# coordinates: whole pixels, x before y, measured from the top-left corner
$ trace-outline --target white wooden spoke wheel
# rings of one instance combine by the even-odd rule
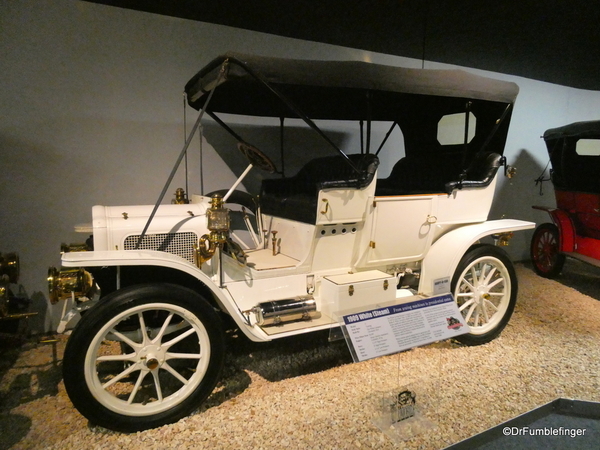
[[[64,369],[65,386],[73,403],[92,423],[124,431],[133,431],[154,427],[175,421],[191,413],[210,393],[218,380],[224,357],[224,340],[217,315],[208,303],[192,291],[173,285],[147,285],[118,291],[114,296],[86,313],[74,331],[65,350]]]
[[[474,345],[488,342],[496,337],[507,324],[514,309],[518,289],[516,276],[512,263],[503,250],[491,245],[482,245],[474,247],[465,254],[458,266],[452,282],[452,292],[460,310],[467,324],[471,330],[469,334],[459,336],[458,340],[470,345]]]

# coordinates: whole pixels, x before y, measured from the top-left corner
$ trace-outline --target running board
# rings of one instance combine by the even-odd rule
[[[339,326],[339,323],[325,315],[321,315],[319,318],[293,322],[284,323],[280,325],[268,326],[260,327],[267,335],[275,337],[285,337],[280,335],[291,335],[300,334],[305,332],[323,330]]]
[[[600,267],[600,260],[589,257],[578,253],[572,252],[565,252],[564,255],[584,262],[594,266],[596,267]]]

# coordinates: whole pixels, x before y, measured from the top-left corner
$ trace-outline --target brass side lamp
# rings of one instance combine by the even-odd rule
[[[214,194],[211,199],[211,207],[206,211],[207,219],[207,227],[211,234],[204,234],[199,240],[199,243],[196,249],[196,262],[199,268],[205,262],[211,259],[218,248],[222,248],[228,240],[230,229],[230,223],[229,210],[224,207],[223,197],[219,194]]]

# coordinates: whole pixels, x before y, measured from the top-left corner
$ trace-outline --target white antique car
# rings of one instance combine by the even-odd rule
[[[65,387],[74,405],[92,423],[116,430],[135,431],[173,422],[191,413],[211,394],[220,377],[225,351],[225,324],[233,323],[252,341],[267,341],[340,326],[339,311],[397,303],[451,292],[471,331],[459,338],[466,344],[486,343],[500,334],[514,310],[518,285],[512,262],[498,245],[506,243],[514,231],[532,228],[534,223],[508,219],[487,221],[500,167],[506,176],[514,173],[502,156],[518,87],[513,83],[492,80],[461,71],[405,69],[361,62],[300,61],[231,54],[216,58],[184,86],[188,104],[201,113],[155,206],[93,207],[92,239],[84,247],[63,249],[62,270],[49,269],[50,300],[67,302],[61,331],[73,316],[83,312],[69,339],[63,361]],[[173,204],[163,202],[174,175],[201,123],[229,137],[237,158],[226,155],[240,175],[236,183],[219,192],[189,196],[179,188]],[[267,121],[263,129],[276,130],[279,142],[263,154],[245,133],[258,139],[261,121]]]

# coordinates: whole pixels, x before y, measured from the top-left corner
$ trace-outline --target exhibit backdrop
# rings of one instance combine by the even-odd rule
[[[358,60],[414,68],[447,68],[451,66],[311,42],[73,0],[1,0],[0,5],[0,70],[3,78],[0,93],[0,169],[0,252],[19,252],[21,267],[18,294],[30,298],[38,315],[30,320],[30,329],[35,332],[55,330],[62,307],[49,305],[46,283],[47,267],[60,264],[59,249],[61,242],[81,242],[87,237],[74,233],[75,224],[91,222],[91,207],[96,204],[109,205],[154,204],[183,144],[185,129],[190,129],[195,117],[188,107],[184,124],[183,86],[189,78],[216,55],[229,51],[307,59]],[[500,180],[490,218],[508,217],[542,222],[548,220],[544,213],[530,209],[532,204],[553,205],[554,199],[551,185],[545,182],[542,196],[534,181],[542,172],[548,159],[541,135],[549,128],[580,120],[600,119],[600,92],[580,90],[507,75],[463,68],[474,73],[515,82],[520,86],[505,153],[518,170],[517,178]],[[234,181],[234,175],[210,147],[210,139],[203,146],[205,170],[203,180],[205,191],[226,187]],[[508,251],[514,260],[526,260],[531,232],[517,233]],[[200,178],[197,152],[192,152],[188,162],[190,191],[194,192]],[[168,194],[184,184],[184,174],[180,170]],[[359,137],[348,131],[345,138],[351,146]],[[389,162],[382,160],[382,173],[389,169]]]

